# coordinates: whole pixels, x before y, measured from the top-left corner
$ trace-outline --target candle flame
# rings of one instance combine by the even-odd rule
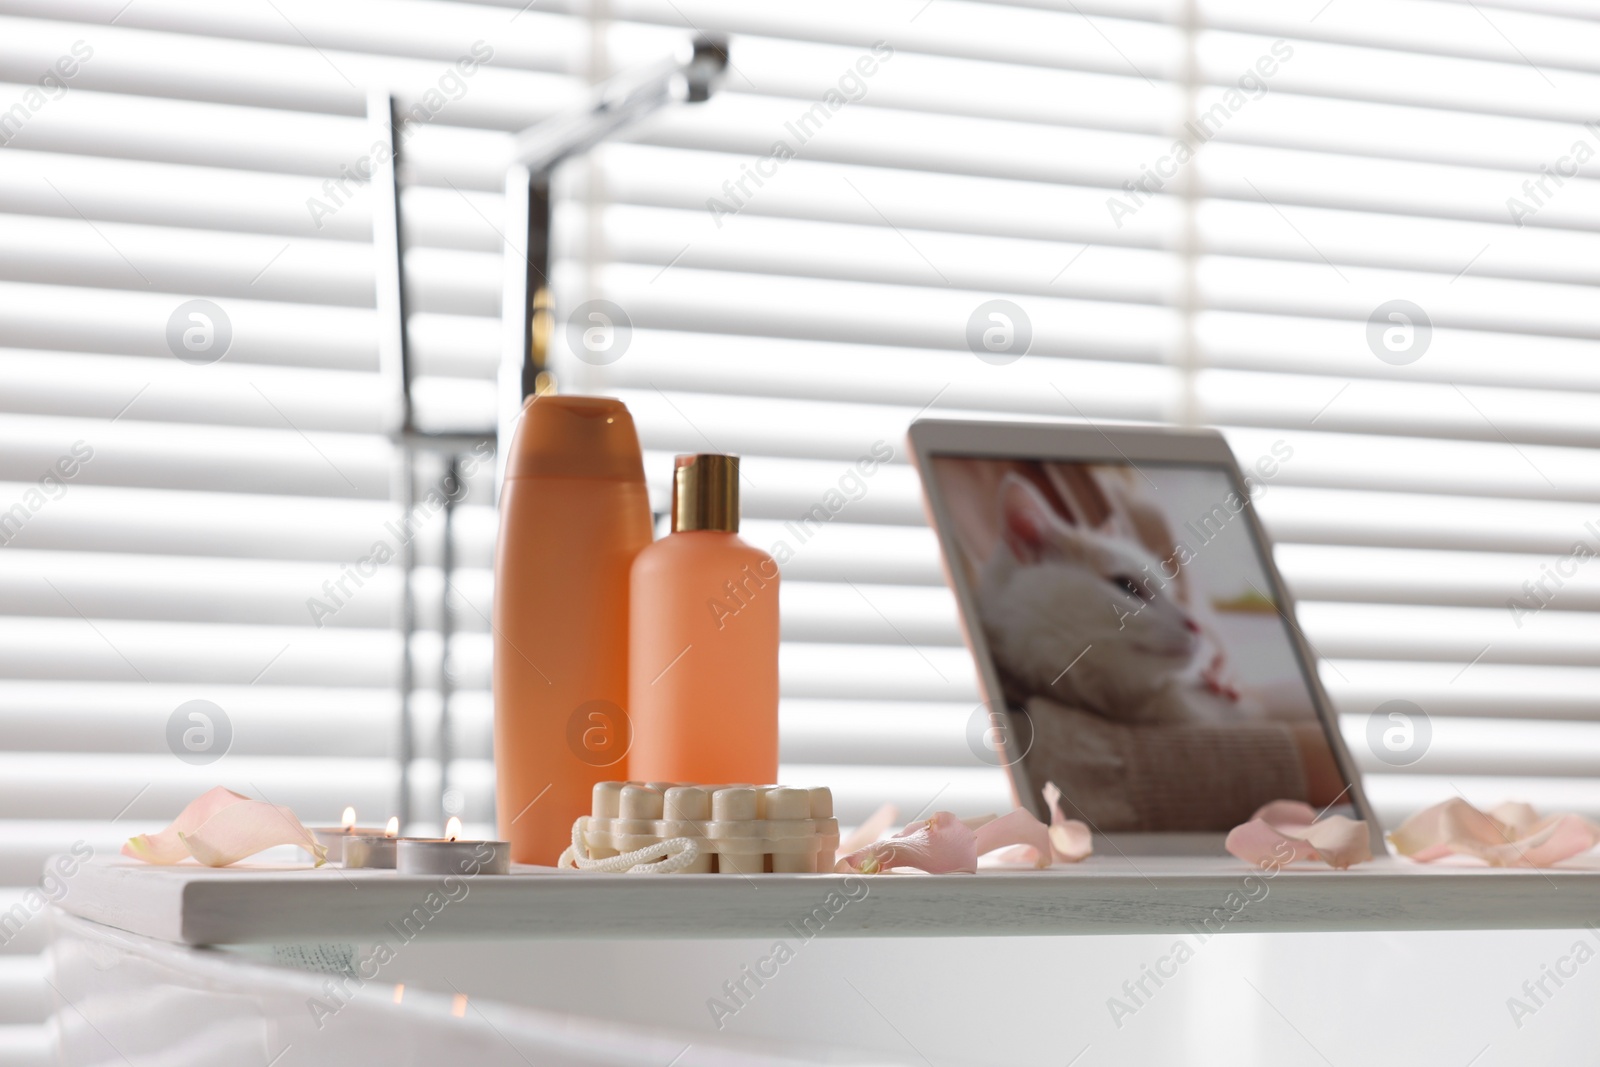
[[[399,821],[397,816],[390,818],[386,826],[385,831],[386,837],[393,838],[398,835],[399,825]]]
[[[402,983],[397,983],[394,989],[393,1003],[398,1004],[402,1002],[406,986]]]
[[[462,831],[462,823],[458,816],[451,816],[446,824],[445,833],[446,838],[451,841],[455,841],[460,835]]]
[[[353,828],[356,822],[356,812],[353,806],[348,806],[344,809],[341,821],[342,827],[347,831]]]
[[[453,999],[452,1008],[452,1016],[460,1018],[465,1016],[468,1003],[468,997],[466,994],[456,993]]]

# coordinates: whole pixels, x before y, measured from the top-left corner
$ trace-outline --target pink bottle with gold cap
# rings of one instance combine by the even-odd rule
[[[672,510],[673,532],[639,552],[632,569],[629,713],[635,735],[628,769],[633,780],[715,784],[727,783],[776,784],[778,771],[779,572],[773,557],[739,538],[738,458],[728,455],[691,455],[677,457]]]
[[[574,819],[590,811],[592,788],[599,781],[628,779],[628,632],[630,570],[636,556],[653,538],[639,441],[628,410],[616,399],[546,394],[527,401],[510,444],[500,504],[500,527],[495,558],[493,681],[499,837],[510,842],[514,862],[553,865],[570,840]]]

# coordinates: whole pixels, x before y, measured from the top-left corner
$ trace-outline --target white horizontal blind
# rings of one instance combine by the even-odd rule
[[[1513,796],[1600,814],[1595,644],[1600,575],[1588,563],[1519,627],[1505,605],[1600,521],[1595,455],[1597,162],[1575,159],[1600,71],[1599,25],[1586,5],[1347,0],[1039,3],[617,0],[608,3],[0,0],[0,109],[21,102],[25,120],[0,134],[0,507],[43,493],[0,563],[0,910],[13,906],[47,854],[80,837],[103,851],[218,780],[325,820],[348,802],[375,816],[396,804],[397,573],[385,567],[318,629],[305,604],[387,534],[393,454],[380,431],[368,192],[325,185],[365,151],[364,89],[377,81],[433,113],[409,141],[404,201],[420,413],[428,425],[490,424],[498,341],[500,180],[507,135],[576,99],[584,84],[669,51],[695,29],[731,32],[734,70],[716,100],[665,114],[564,172],[556,228],[557,377],[564,389],[618,394],[637,416],[659,508],[673,451],[720,450],[745,455],[745,535],[765,547],[785,541],[783,754],[786,780],[833,785],[848,819],[883,801],[975,811],[1006,804],[1004,780],[966,747],[976,688],[901,439],[916,414],[1218,423],[1247,462],[1281,438],[1295,449],[1261,505],[1374,799],[1388,819],[1458,788],[1478,802]],[[492,819],[488,694],[491,493],[481,472],[456,517],[453,798],[472,822]],[[37,922],[0,948],[0,1062],[38,1053]],[[436,753],[439,521],[419,534],[418,751]],[[1413,700],[1433,718],[1428,756],[1400,771],[1369,756],[1366,718],[1388,699]],[[224,307],[235,335],[227,358],[205,367],[174,359],[165,330],[177,305],[198,297]],[[225,708],[235,739],[224,761],[191,768],[168,752],[167,718],[191,698]],[[1020,306],[1032,328],[1027,356],[997,365],[973,354],[968,320],[995,298]],[[621,305],[633,327],[614,363],[576,357],[568,318],[596,297]],[[1374,311],[1406,299],[1428,316],[1427,351],[1403,366],[1381,359],[1367,339]],[[80,440],[94,452],[59,489],[39,481]],[[845,501],[803,544],[787,523],[826,500]],[[898,461],[860,480],[850,466],[882,440]],[[414,767],[415,806],[430,804],[439,770]],[[494,55],[469,77],[450,73],[480,40]]]

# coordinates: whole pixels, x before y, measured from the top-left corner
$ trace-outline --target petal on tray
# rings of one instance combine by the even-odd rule
[[[1018,808],[1007,814],[986,822],[974,830],[976,853],[980,855],[1009,846],[1020,848],[1020,858],[1040,869],[1048,867],[1053,863],[1052,842],[1048,830],[1031,812]]]
[[[1049,837],[1057,862],[1068,863],[1078,862],[1093,854],[1093,843],[1091,829],[1085,822],[1065,817],[1060,806],[1061,792],[1053,782],[1047,782],[1042,792],[1051,813]]]
[[[1430,862],[1452,855],[1471,855],[1495,867],[1546,867],[1593,848],[1600,840],[1600,825],[1577,814],[1564,813],[1542,818],[1527,804],[1502,804],[1487,814],[1457,796],[1412,815],[1387,837],[1399,853],[1419,862]]]
[[[1300,801],[1278,800],[1264,806],[1247,822],[1231,830],[1224,845],[1229,853],[1254,865],[1266,868],[1302,860],[1321,861],[1339,870],[1372,859],[1367,823],[1337,815],[1318,820],[1315,810]]]
[[[841,858],[834,869],[841,873],[877,874],[898,867],[911,867],[930,873],[975,873],[978,851],[975,831],[950,812],[936,812],[930,818],[911,823],[900,833],[870,844]]]
[[[296,845],[312,853],[318,867],[325,862],[327,850],[300,822],[291,809],[253,800],[244,800],[222,809],[193,832],[178,832],[189,853],[202,864],[215,867],[225,866],[278,845]]]
[[[246,797],[220,786],[210,790],[189,803],[167,828],[155,834],[141,834],[130,838],[121,848],[122,855],[154,864],[173,864],[190,857],[190,853],[179,836],[194,831],[224,808],[240,802],[249,801]]]

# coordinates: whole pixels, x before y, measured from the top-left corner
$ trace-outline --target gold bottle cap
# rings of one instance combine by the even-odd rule
[[[737,456],[714,454],[695,454],[676,456],[671,522],[673,532],[705,530],[735,532],[739,530],[739,460]]]

